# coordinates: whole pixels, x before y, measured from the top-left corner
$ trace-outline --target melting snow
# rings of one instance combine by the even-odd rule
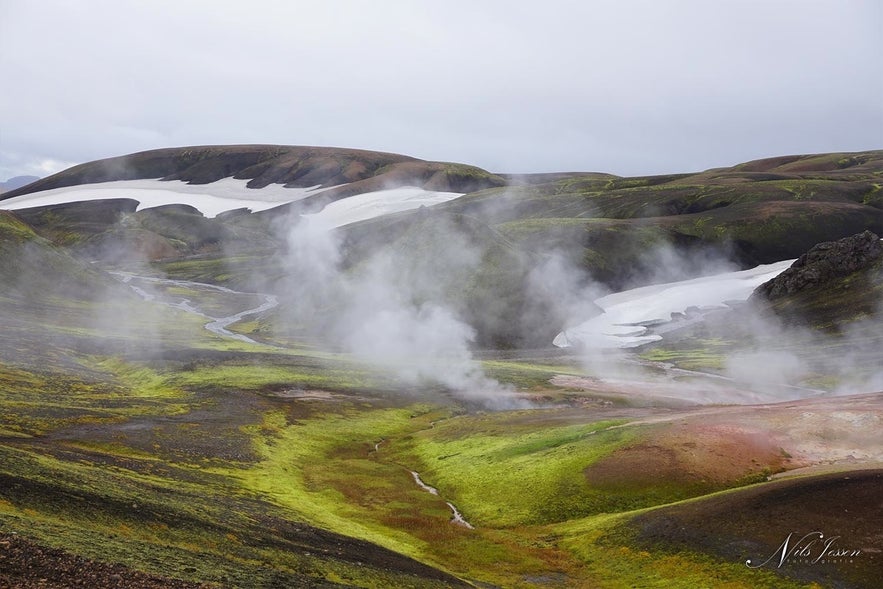
[[[307,188],[285,188],[280,185],[273,185],[260,189],[250,189],[246,187],[248,180],[227,178],[208,184],[188,184],[182,181],[140,180],[119,181],[80,185],[37,192],[0,201],[0,209],[13,210],[83,201],[127,198],[139,201],[138,210],[171,204],[186,204],[194,207],[207,217],[214,217],[223,212],[241,208],[248,208],[255,212],[303,199],[323,191],[316,186]]]
[[[127,198],[139,201],[138,210],[171,204],[186,204],[194,207],[207,217],[214,217],[223,212],[243,208],[256,212],[303,199],[326,190],[317,186],[306,188],[285,188],[280,185],[272,185],[259,189],[246,188],[247,180],[226,178],[209,184],[188,184],[182,181],[140,180],[119,181],[80,185],[42,191],[0,201],[0,209],[13,210],[83,201]],[[428,191],[418,187],[402,187],[393,189],[355,195],[329,204],[319,212],[308,216],[321,221],[324,226],[332,228],[388,214],[446,202],[463,195],[459,193]]]
[[[670,322],[674,313],[685,313],[693,307],[703,310],[726,307],[726,301],[746,301],[756,287],[779,274],[789,267],[795,260],[788,260],[743,271],[726,273],[678,282],[647,286],[613,294],[598,299],[594,302],[603,309],[603,313],[558,335],[553,342],[558,348],[577,344],[592,348],[630,348],[661,339],[661,335],[649,333],[648,324]]]
[[[324,209],[317,213],[305,216],[318,220],[323,227],[333,228],[385,215],[442,203],[461,197],[462,193],[428,191],[418,187],[401,187],[397,188],[356,195],[330,203]]]

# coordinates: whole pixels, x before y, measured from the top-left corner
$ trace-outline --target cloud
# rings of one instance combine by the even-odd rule
[[[30,158],[23,156],[22,154],[0,151],[0,159],[3,163],[0,167],[0,182],[16,176],[38,176],[42,177],[50,175],[68,168],[76,164],[73,162],[61,161],[46,157],[41,157],[37,156]]]
[[[0,57],[2,150],[29,160],[83,161],[151,148],[212,143],[267,143],[332,145],[393,151],[430,159],[464,161],[498,171],[601,170],[630,174],[692,170],[784,153],[878,148],[883,109],[875,98],[883,92],[883,81],[867,58],[883,50],[876,28],[883,16],[876,1],[758,2],[552,2],[418,3],[401,0],[384,3],[383,9],[365,2],[175,2],[125,3],[97,0],[87,8],[72,2],[7,0],[0,9]],[[3,158],[0,171],[16,164]]]

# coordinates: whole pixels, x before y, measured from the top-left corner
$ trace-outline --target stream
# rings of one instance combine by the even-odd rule
[[[139,276],[131,273],[115,271],[111,273],[134,291],[144,300],[158,303],[206,318],[210,320],[204,327],[209,331],[221,336],[253,344],[261,344],[245,335],[232,332],[226,328],[243,318],[270,310],[278,305],[277,297],[269,294],[240,292],[221,286],[184,280],[177,280],[154,277]],[[237,296],[256,296],[264,299],[260,305],[223,317],[214,317],[204,312],[188,298],[171,296],[167,293],[154,293],[145,287],[149,284],[162,285],[183,288],[198,291],[212,291]],[[469,529],[475,529],[451,502],[445,501],[452,514],[451,522]],[[416,484],[424,490],[436,496],[440,496],[437,489],[426,484],[416,471],[409,470]],[[374,452],[380,451],[382,440],[374,445]]]
[[[472,525],[464,519],[462,515],[454,505],[450,502],[445,501],[446,504],[452,512],[452,517],[451,522],[465,527],[469,529],[475,529]],[[440,496],[438,490],[435,488],[426,484],[420,477],[416,471],[409,471],[417,485],[424,490],[436,496]]]
[[[158,303],[209,319],[210,321],[204,325],[205,329],[220,336],[252,344],[265,345],[244,335],[230,331],[228,327],[246,317],[264,312],[278,306],[277,296],[268,294],[240,292],[221,286],[205,283],[190,281],[141,276],[126,272],[109,272],[127,285],[144,300]],[[224,317],[215,317],[202,311],[187,298],[169,299],[161,293],[154,293],[138,285],[138,282],[184,288],[197,291],[211,291],[236,296],[260,297],[264,301],[259,305]]]
[[[451,523],[457,524],[470,529],[474,529],[473,525],[466,521],[455,505],[450,502],[444,501],[452,513]],[[440,494],[436,488],[426,484],[421,478],[418,472],[409,469],[409,472],[417,485],[425,491],[441,498]],[[375,453],[380,451],[380,446],[387,440],[383,439],[373,445]],[[434,427],[434,421],[429,427]]]

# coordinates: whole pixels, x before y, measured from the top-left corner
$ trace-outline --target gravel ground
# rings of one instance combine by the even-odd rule
[[[62,589],[84,587],[92,589],[114,589],[118,588],[133,589],[208,589],[208,585],[151,575],[130,569],[120,564],[111,564],[89,560],[58,549],[41,546],[16,535],[0,534],[0,589]]]

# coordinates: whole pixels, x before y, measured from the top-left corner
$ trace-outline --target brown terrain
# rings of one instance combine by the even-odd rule
[[[93,589],[188,589],[207,588],[211,586],[147,574],[121,565],[93,561],[58,549],[44,547],[17,535],[0,533],[0,589],[66,589],[74,587],[87,587]]]
[[[637,517],[629,523],[641,544],[668,551],[681,549],[696,550],[729,560],[772,569],[795,579],[819,583],[826,587],[879,587],[883,564],[883,470],[878,468],[791,478],[660,509]],[[798,545],[807,549],[792,552]],[[785,556],[781,552],[786,541]]]

